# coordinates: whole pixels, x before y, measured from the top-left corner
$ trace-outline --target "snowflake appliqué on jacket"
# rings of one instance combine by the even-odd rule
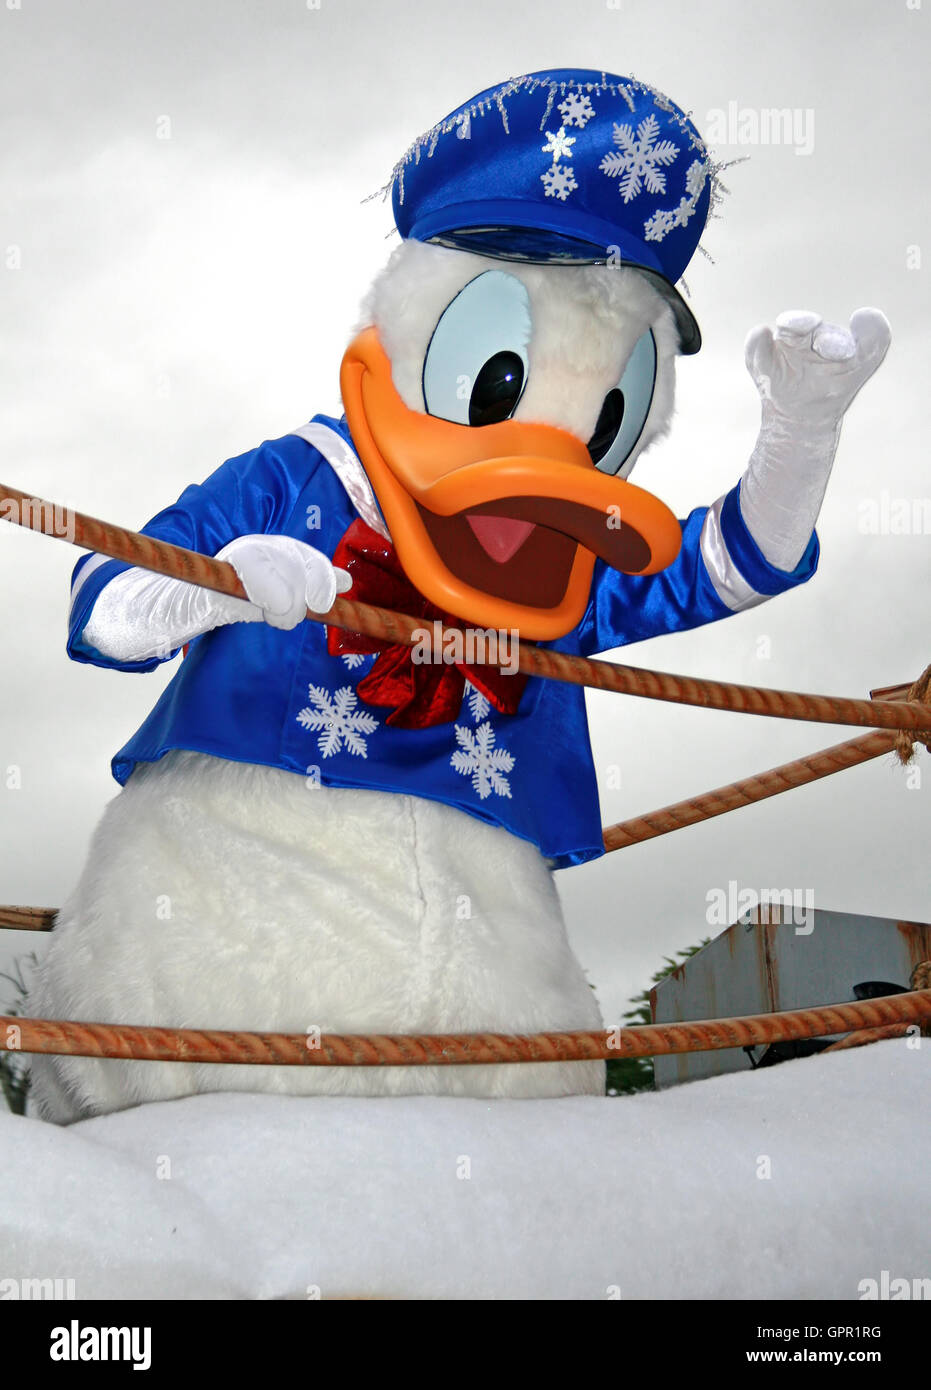
[[[563,101],[558,105],[558,109],[563,119],[565,126],[583,128],[592,117],[596,114],[588,95],[574,90],[570,90]]]
[[[357,709],[358,698],[355,690],[348,685],[331,693],[323,687],[311,684],[308,689],[311,703],[295,716],[304,729],[320,734],[317,741],[320,754],[326,758],[344,750],[357,756],[367,757],[367,735],[372,734],[379,725],[379,721],[367,711]]]
[[[478,724],[488,715],[490,708],[490,702],[484,694],[470,682],[466,682],[466,699],[470,713],[474,722]]]
[[[484,800],[493,793],[510,799],[511,793],[510,784],[505,774],[514,769],[515,757],[505,749],[495,747],[496,736],[492,725],[486,721],[473,730],[466,726],[455,725],[456,740],[459,746],[452,754],[450,761],[455,771],[471,778],[472,787],[480,799]]]
[[[663,167],[671,164],[679,154],[679,147],[671,140],[657,140],[659,124],[655,116],[649,115],[637,125],[636,134],[631,124],[613,125],[613,140],[618,149],[605,154],[599,166],[600,170],[607,175],[619,178],[619,190],[625,203],[630,202],[645,189],[654,194],[666,193],[666,178]]]

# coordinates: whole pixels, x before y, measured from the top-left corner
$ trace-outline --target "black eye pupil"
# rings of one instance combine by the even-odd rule
[[[495,354],[484,363],[474,382],[469,405],[469,425],[480,426],[501,422],[509,418],[520,397],[524,376],[524,369],[522,359],[514,352],[503,350]]]
[[[615,388],[606,395],[592,436],[587,446],[593,462],[597,464],[607,453],[617,435],[623,421],[625,405],[623,394],[619,388]]]

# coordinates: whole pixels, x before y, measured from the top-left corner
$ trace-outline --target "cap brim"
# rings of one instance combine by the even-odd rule
[[[513,226],[466,226],[437,232],[418,239],[500,260],[567,266],[602,265],[610,263],[603,246],[561,233],[556,236],[550,231],[540,234],[540,230]],[[700,328],[691,310],[675,286],[659,271],[622,252],[620,264],[643,275],[669,306],[677,324],[681,355],[693,355],[700,350],[702,343]],[[610,264],[619,264],[612,257]]]
[[[702,343],[701,332],[697,321],[687,303],[677,289],[659,273],[648,268],[633,266],[641,275],[647,278],[655,290],[662,296],[669,306],[675,318],[680,337],[680,351],[682,355],[693,355],[700,350]]]

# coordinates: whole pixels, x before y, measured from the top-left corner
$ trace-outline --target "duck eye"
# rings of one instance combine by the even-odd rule
[[[624,396],[619,388],[614,388],[605,397],[594,432],[587,446],[593,462],[597,465],[606,454],[613,443],[622,424],[624,413]]]
[[[510,417],[520,397],[524,378],[524,368],[522,360],[515,352],[504,350],[496,353],[484,363],[474,383],[469,403],[469,425],[480,426],[502,422]]]
[[[519,277],[503,271],[485,271],[467,284],[443,311],[435,327],[424,361],[423,376],[424,403],[427,414],[463,425],[479,426],[503,421],[513,414],[526,383],[528,371],[528,348],[532,329],[528,291]]]
[[[651,332],[647,331],[637,341],[618,384],[606,395],[588,448],[593,462],[599,471],[626,478],[635,463],[634,453],[650,412],[656,380],[657,356],[655,341]]]

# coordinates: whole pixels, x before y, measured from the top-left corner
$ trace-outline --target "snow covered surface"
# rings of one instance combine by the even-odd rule
[[[0,1279],[71,1278],[78,1298],[304,1298],[308,1297],[529,1298],[659,1298],[857,1298],[859,1280],[882,1276],[914,1278],[931,1274],[931,1235],[927,1181],[931,1043],[911,1048],[899,1040],[625,1099],[476,1100],[424,1097],[378,1099],[214,1094],[146,1106],[60,1129],[31,1118],[0,1117]]]

